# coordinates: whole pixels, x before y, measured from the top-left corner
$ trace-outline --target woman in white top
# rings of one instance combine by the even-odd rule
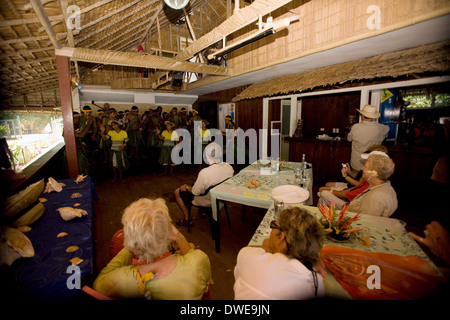
[[[234,291],[236,300],[281,300],[310,299],[324,296],[324,286],[323,279],[319,272],[320,251],[323,243],[322,227],[314,216],[310,214],[305,210],[297,207],[282,210],[278,219],[271,222],[271,232],[269,238],[265,239],[262,247],[245,247],[239,252],[234,272],[235,278]]]

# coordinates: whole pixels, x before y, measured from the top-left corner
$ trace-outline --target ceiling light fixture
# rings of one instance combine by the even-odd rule
[[[188,4],[189,0],[164,0],[165,3],[170,7],[176,10],[179,10],[183,8]]]

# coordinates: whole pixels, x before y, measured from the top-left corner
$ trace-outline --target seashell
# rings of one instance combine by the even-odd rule
[[[66,249],[66,253],[69,253],[77,251],[79,248],[78,246],[74,245],[75,246],[70,246]]]
[[[32,244],[28,237],[18,230],[8,227],[3,227],[2,229],[0,245],[0,265],[6,264],[10,265],[16,260],[22,257],[33,257],[35,254]]]
[[[65,232],[62,232],[58,234],[57,237],[57,238],[61,238],[66,236],[69,234]]]
[[[69,260],[70,261],[72,265],[77,265],[81,263],[83,260],[84,262],[84,260],[78,257],[75,257]]]
[[[54,178],[51,177],[50,176],[46,186],[44,193],[49,193],[53,191],[59,192],[62,191],[62,187],[66,185],[65,184],[61,184],[57,182]]]
[[[81,198],[83,195],[80,193],[76,192],[72,194],[71,197],[72,199],[77,198]]]
[[[39,200],[42,204],[43,203],[47,202],[47,199],[45,198],[39,198]]]
[[[29,231],[32,229],[28,226],[20,226],[15,229],[19,230],[19,231],[24,233]]]
[[[78,175],[75,181],[78,185],[79,182],[81,182],[88,176],[86,175]]]
[[[70,207],[63,207],[56,210],[59,211],[61,217],[66,221],[70,220],[76,217],[80,217],[83,215],[87,215],[87,211]]]
[[[72,206],[77,207],[81,205],[82,204],[78,203],[76,203]]]
[[[11,224],[15,227],[26,226],[32,224],[42,216],[45,210],[45,208],[41,202],[36,202],[38,203],[34,206],[18,219]]]
[[[44,189],[44,179],[42,179],[35,183],[28,186],[27,188],[12,196],[7,198],[4,204],[3,211],[3,217],[8,218],[12,218],[16,216],[25,209],[38,199],[39,195],[41,194]]]

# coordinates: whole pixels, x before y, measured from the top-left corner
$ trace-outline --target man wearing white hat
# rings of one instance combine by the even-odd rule
[[[351,160],[350,164],[353,170],[360,171],[364,165],[361,159],[361,154],[365,152],[371,145],[381,144],[388,135],[389,130],[389,126],[377,122],[377,120],[380,116],[380,114],[374,106],[370,105],[365,105],[363,109],[358,111],[361,115],[361,122],[353,125],[347,137],[348,141],[352,141],[352,145]]]

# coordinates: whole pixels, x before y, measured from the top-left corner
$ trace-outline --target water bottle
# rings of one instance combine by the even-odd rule
[[[302,179],[303,181],[307,181],[308,177],[308,165],[306,161],[305,154],[303,154],[302,159]]]

